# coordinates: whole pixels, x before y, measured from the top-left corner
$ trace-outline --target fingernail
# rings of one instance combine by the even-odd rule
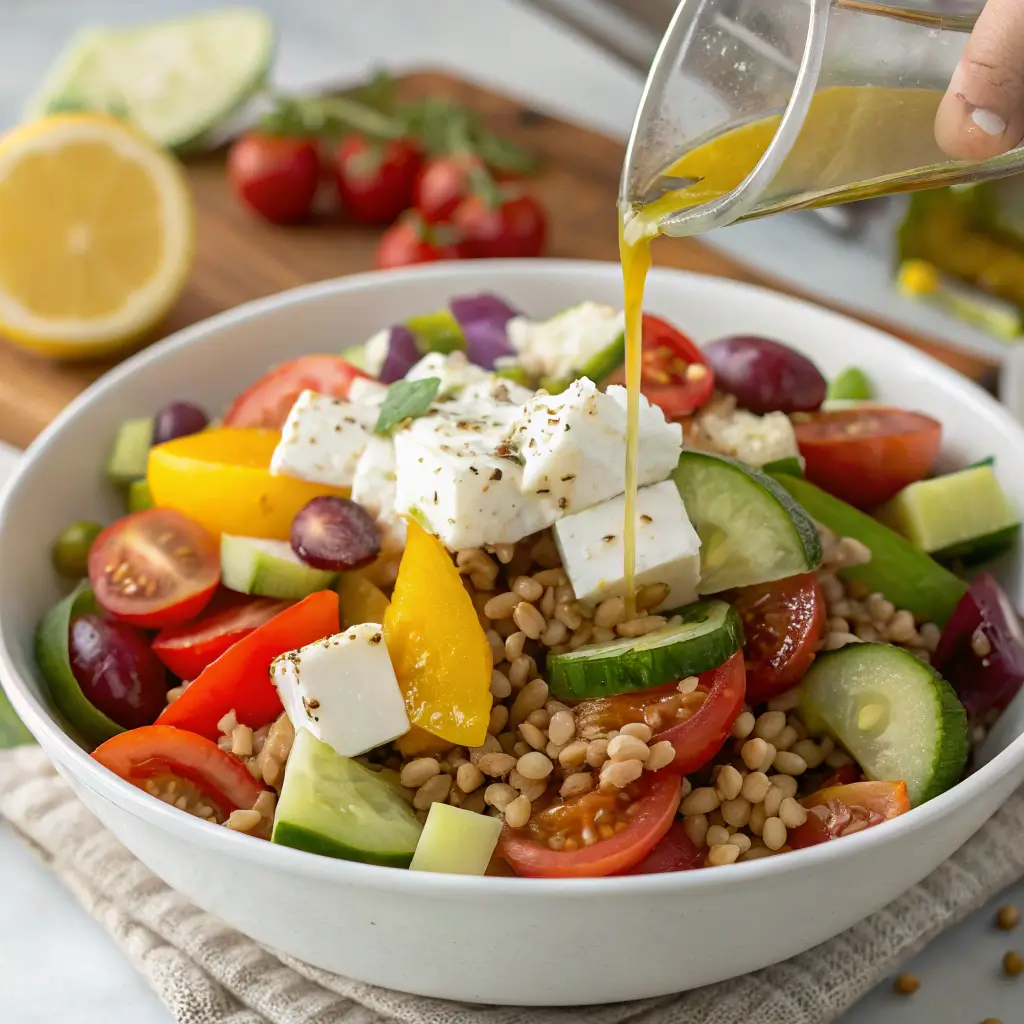
[[[975,108],[970,115],[972,122],[983,132],[991,136],[1000,136],[1006,131],[1007,125],[1006,121],[998,115],[991,111],[979,108]]]

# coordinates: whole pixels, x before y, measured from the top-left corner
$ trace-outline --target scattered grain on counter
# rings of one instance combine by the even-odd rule
[[[1014,977],[1020,976],[1024,971],[1024,957],[1018,952],[1014,950],[1010,950],[1004,956],[1002,962],[1003,971],[1007,976]]]
[[[902,995],[911,995],[918,991],[921,985],[919,977],[912,973],[904,973],[897,977],[894,984],[894,991]]]
[[[1015,905],[1009,904],[1001,907],[998,912],[996,918],[996,924],[999,929],[1005,931],[1010,931],[1014,929],[1019,925],[1021,917],[1019,909]]]

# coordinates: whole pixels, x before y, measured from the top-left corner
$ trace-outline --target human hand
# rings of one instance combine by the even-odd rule
[[[1015,147],[1024,137],[1024,0],[987,0],[936,115],[935,132],[939,145],[949,156],[959,159],[981,160],[1003,153]]]

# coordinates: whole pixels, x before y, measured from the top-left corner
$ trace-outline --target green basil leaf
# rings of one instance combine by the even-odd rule
[[[393,427],[407,419],[416,418],[423,415],[428,411],[438,392],[441,381],[436,376],[417,380],[398,380],[391,385],[382,405],[375,429],[377,433],[388,433]]]
[[[71,620],[76,616],[96,612],[97,606],[94,595],[87,581],[83,581],[72,593],[52,607],[43,617],[37,628],[35,640],[36,659],[45,680],[50,698],[70,726],[91,746],[96,746],[124,730],[89,702],[81,690],[71,668],[69,653],[69,633]]]

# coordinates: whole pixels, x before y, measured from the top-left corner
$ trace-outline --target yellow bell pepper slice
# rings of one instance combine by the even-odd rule
[[[270,474],[269,469],[272,454],[280,438],[280,432],[254,428],[215,428],[170,441],[152,448],[148,457],[147,480],[154,505],[178,510],[214,532],[273,539],[288,539],[293,517],[311,498],[326,494],[347,494],[344,490]]]
[[[340,626],[342,631],[356,625],[364,623],[383,623],[389,604],[388,598],[376,585],[356,571],[342,574],[336,587],[340,602]]]
[[[395,742],[399,753],[408,760],[428,756],[440,756],[452,749],[455,744],[435,736],[416,726],[412,726],[410,730]]]
[[[486,738],[492,702],[490,690],[492,654],[473,605],[456,567],[441,542],[410,520],[406,544],[392,598],[384,620],[384,636],[412,725],[457,746],[482,746]]]

